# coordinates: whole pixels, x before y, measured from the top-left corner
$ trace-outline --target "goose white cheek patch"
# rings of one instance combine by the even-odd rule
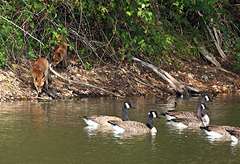
[[[209,101],[209,97],[206,95],[205,97],[206,101]]]
[[[127,103],[125,103],[126,108],[128,108],[129,110],[130,107],[131,106]]]
[[[206,108],[202,103],[201,105],[202,109],[206,109]]]
[[[155,113],[156,112],[152,112],[153,116],[153,118],[156,118],[157,117]]]

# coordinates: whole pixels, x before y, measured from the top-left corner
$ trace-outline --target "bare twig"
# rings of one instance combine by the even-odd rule
[[[14,8],[12,6],[8,4],[9,3],[3,0],[0,0],[5,3],[11,8]]]
[[[9,20],[1,15],[0,16],[0,17],[9,22],[21,30],[25,33],[29,35],[31,37],[36,40],[42,45],[44,46],[44,44],[39,40],[26,31],[22,28],[13,22]]]
[[[221,66],[221,65],[212,54],[207,51],[204,45],[199,46],[200,50],[201,48],[202,53],[205,58],[216,66],[220,68]],[[195,43],[199,45],[198,40],[197,42],[196,38],[193,39]]]
[[[228,71],[225,69],[221,67],[221,65],[211,53],[209,53],[205,47],[206,46],[200,46],[200,48],[202,51],[203,56],[209,61],[212,63],[220,70],[230,74],[235,75],[233,72]],[[197,42],[196,38],[194,38],[195,43],[198,44],[198,40]]]
[[[81,36],[74,30],[70,28],[69,28],[66,30],[70,33],[71,33],[80,39],[86,46],[92,50],[95,54],[96,55],[98,56],[98,54],[96,50],[97,50],[91,43],[91,42],[87,40],[88,39]],[[55,26],[60,27],[58,23],[57,25],[57,23],[52,21],[53,20],[48,19],[49,21],[55,25]]]
[[[108,48],[110,45],[110,47],[114,54],[116,54],[114,49],[110,44],[115,35],[115,32],[109,41],[103,30],[102,29],[102,28],[98,22],[98,25],[100,29],[100,30],[102,33],[107,42],[107,44],[101,58],[105,55]],[[117,22],[115,22],[114,26],[115,28],[114,29],[116,30],[116,26]],[[112,59],[116,62],[114,58]]]
[[[223,59],[223,60],[227,60],[227,57],[224,52],[221,48],[219,44],[213,34],[211,30],[204,19],[203,19],[204,23],[206,26],[209,32],[209,33],[214,41],[214,43],[219,53]],[[201,16],[203,18],[203,15],[198,11],[199,16]]]
[[[31,5],[29,5],[24,1],[26,0],[22,0],[25,4],[27,6],[31,8]]]

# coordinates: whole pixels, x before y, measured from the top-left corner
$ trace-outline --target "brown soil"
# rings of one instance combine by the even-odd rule
[[[66,72],[56,67],[55,70],[65,77],[69,79],[91,84],[105,89],[125,97],[134,96],[143,96],[154,95],[162,98],[174,93],[166,82],[149,69],[142,67],[139,63],[123,61],[122,65],[102,66],[97,66],[91,70],[87,70],[82,67],[80,63],[73,61],[69,61],[69,65]],[[174,78],[183,83],[190,84],[197,87],[204,92],[213,94],[224,93],[240,92],[239,75],[226,73],[206,63],[192,62],[191,63],[180,61],[177,66],[170,63],[161,66],[161,68],[171,74]],[[21,65],[14,64],[11,68],[1,70],[0,81],[0,101],[13,100],[34,100],[37,94],[32,86],[31,73],[31,66],[33,62],[29,63],[24,63]],[[90,97],[111,96],[110,94],[93,88],[87,87],[83,85],[71,84],[60,78],[52,74],[53,82],[50,86],[49,90],[52,94],[57,95],[59,99]],[[42,98],[44,99],[48,99],[47,95],[43,93]]]

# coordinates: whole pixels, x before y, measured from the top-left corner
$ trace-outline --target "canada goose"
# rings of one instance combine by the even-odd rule
[[[232,141],[237,142],[239,142],[240,140],[240,131],[238,130],[227,130],[227,131],[231,136]]]
[[[208,96],[210,95],[204,94],[204,96],[202,98],[201,103],[205,104],[206,101],[208,101],[212,102],[212,99]]]
[[[206,109],[208,109],[204,103],[201,103],[198,107],[198,109],[197,114],[193,113],[194,112],[184,111],[169,111],[165,113],[161,114],[164,115],[165,115],[168,121],[175,119],[175,122],[177,121],[176,119],[185,119],[189,120],[190,119],[197,120],[201,119],[201,123],[202,121],[204,125],[205,126],[209,125],[210,119],[205,110]]]
[[[178,118],[170,120],[171,124],[177,127],[182,128],[188,128],[186,127],[193,128],[199,128],[200,126],[204,126],[204,125],[201,119],[191,118]]]
[[[164,113],[161,114],[165,116],[166,116],[167,120],[169,120],[177,118],[189,118],[191,117],[195,118],[198,116],[195,113],[187,111],[179,111],[171,110],[173,111],[168,111]],[[212,99],[206,94],[205,94],[202,99],[201,102],[205,107],[203,107],[202,111],[201,108],[198,107],[198,113],[199,115],[199,111],[203,116],[201,116],[206,118],[203,118],[203,122],[204,121],[206,125],[208,125],[210,120],[209,119],[209,118],[204,109],[207,109],[209,108],[206,108],[205,103],[207,101],[212,101]],[[176,102],[175,105],[176,107]]]
[[[202,129],[206,132],[206,134],[211,136],[217,138],[223,137],[227,139],[230,139],[231,137],[230,133],[227,131],[240,131],[240,128],[232,126],[222,126],[211,125],[204,127],[199,127]]]
[[[205,109],[209,109],[203,104],[200,104],[198,108],[198,113],[193,115],[190,115],[190,113],[184,114],[188,117],[182,118],[177,118],[169,120],[173,125],[178,127],[181,128],[188,128],[186,127],[194,128],[198,128],[202,126],[207,126],[209,124],[210,120],[205,111]]]
[[[99,126],[109,128],[111,128],[111,125],[107,122],[110,120],[125,121],[129,121],[129,118],[127,113],[127,109],[131,109],[129,108],[135,109],[135,107],[131,105],[131,103],[126,101],[126,102],[123,103],[122,108],[122,119],[119,118],[114,116],[95,115],[89,116],[79,117],[81,118],[90,126],[94,126],[98,127]]]
[[[112,126],[114,130],[118,133],[128,132],[133,133],[153,133],[157,132],[157,130],[153,125],[153,118],[160,118],[157,113],[156,111],[150,111],[148,114],[147,122],[148,123],[144,124],[140,122],[134,121],[120,121],[112,120],[108,121]]]

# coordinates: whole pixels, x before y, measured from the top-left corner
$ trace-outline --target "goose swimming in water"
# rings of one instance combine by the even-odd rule
[[[205,131],[207,135],[217,138],[219,138],[223,137],[227,139],[228,140],[232,139],[231,138],[231,133],[230,135],[229,131],[239,131],[240,133],[240,129],[239,127],[229,126],[222,126],[212,125],[208,125],[210,126],[202,127],[200,128],[203,129]]]
[[[97,115],[87,116],[79,117],[82,118],[85,122],[85,123],[89,125],[89,126],[102,127],[110,128],[112,127],[108,122],[109,120],[124,121],[129,121],[129,116],[128,118],[127,110],[131,108],[134,109],[136,108],[130,104],[132,103],[126,101],[126,102],[123,103],[122,108],[122,119],[114,116]]]
[[[205,104],[201,103],[198,107],[198,109],[197,114],[193,113],[194,112],[182,111],[169,111],[163,114],[164,115],[165,115],[168,121],[172,121],[173,124],[178,123],[175,125],[179,125],[182,127],[188,127],[188,126],[192,127],[196,127],[205,126],[209,125],[210,119],[205,110],[206,109],[208,109]]]
[[[158,115],[156,111],[150,111],[148,114],[147,123],[145,124],[140,122],[134,121],[122,121],[112,120],[108,121],[112,126],[114,130],[118,133],[128,132],[129,133],[153,133],[157,132],[157,130],[153,125],[153,118],[161,118]]]
[[[201,115],[202,117],[202,119],[205,125],[208,125],[210,121],[210,120],[205,110],[205,109],[209,109],[205,106],[205,102],[208,101],[212,101],[212,100],[208,95],[204,95],[201,101],[202,107],[200,105],[198,108],[197,114],[193,113],[195,112],[183,111],[175,111],[177,110],[168,111],[164,113],[161,114],[165,116],[166,116],[167,120],[169,120],[179,118],[197,118],[197,115]]]

